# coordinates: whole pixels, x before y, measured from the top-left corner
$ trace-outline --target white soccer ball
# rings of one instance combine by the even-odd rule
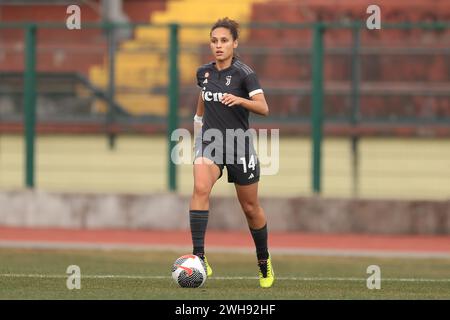
[[[172,277],[177,284],[181,287],[185,287],[194,288],[200,287],[204,284],[207,277],[206,272],[206,267],[203,261],[198,256],[194,255],[184,255],[178,258],[177,258],[173,265],[172,270]]]

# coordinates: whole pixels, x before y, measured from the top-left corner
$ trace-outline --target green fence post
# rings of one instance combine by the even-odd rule
[[[116,143],[116,133],[114,128],[115,120],[115,110],[114,106],[115,92],[115,66],[116,44],[116,34],[115,29],[113,23],[108,22],[106,25],[107,38],[108,46],[108,71],[109,69],[108,90],[107,94],[108,96],[108,108],[106,117],[108,137],[108,145],[110,150],[115,149]]]
[[[323,65],[324,61],[323,42],[323,38],[324,26],[320,23],[316,23],[313,28],[312,68],[312,124],[312,186],[313,192],[317,194],[321,192],[321,152],[323,124],[323,96],[324,92],[323,87]]]
[[[178,112],[179,86],[178,59],[178,32],[179,26],[176,24],[170,24],[169,29],[170,29],[169,58],[169,86],[168,91],[169,97],[169,109],[167,121],[168,155],[168,183],[170,191],[177,191],[176,170],[176,166],[171,157],[171,152],[177,142],[171,140],[171,135],[174,130],[178,128]]]
[[[37,27],[32,23],[25,28],[25,61],[24,84],[24,108],[25,152],[25,184],[27,188],[34,188],[35,184],[35,147],[36,113],[36,31]]]
[[[359,94],[360,72],[360,57],[359,53],[360,43],[360,32],[359,25],[353,29],[353,42],[351,60],[352,58],[352,83],[351,106],[351,112],[350,121],[353,129],[355,129],[358,123],[359,119]],[[354,131],[351,136],[351,143],[352,165],[352,177],[353,191],[352,189],[353,196],[357,196],[359,192],[359,135]]]

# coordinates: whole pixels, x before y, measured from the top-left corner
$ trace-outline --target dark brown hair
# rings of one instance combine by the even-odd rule
[[[227,17],[225,17],[225,18],[217,20],[212,27],[210,31],[210,37],[214,29],[222,27],[225,28],[229,30],[233,38],[233,40],[237,40],[239,35],[239,25],[236,21],[232,20]]]

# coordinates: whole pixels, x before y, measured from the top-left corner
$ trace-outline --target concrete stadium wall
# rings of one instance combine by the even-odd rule
[[[143,195],[101,194],[75,194],[51,193],[40,191],[9,191],[0,193],[0,226],[99,229],[143,229],[176,230],[189,228],[188,213],[189,197],[170,193]],[[416,201],[394,200],[340,199],[294,197],[290,198],[275,198],[263,197],[261,201],[269,222],[270,231],[294,231],[336,233],[417,234],[450,234],[450,201]],[[247,230],[247,224],[236,198],[222,197],[212,197],[210,204],[210,213],[209,228],[225,230]]]

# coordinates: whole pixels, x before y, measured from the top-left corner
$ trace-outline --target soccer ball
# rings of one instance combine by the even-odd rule
[[[177,258],[172,267],[172,277],[177,284],[181,287],[185,287],[194,288],[200,287],[204,284],[207,277],[206,272],[206,267],[204,262],[198,256],[194,255],[184,255],[178,258]]]

